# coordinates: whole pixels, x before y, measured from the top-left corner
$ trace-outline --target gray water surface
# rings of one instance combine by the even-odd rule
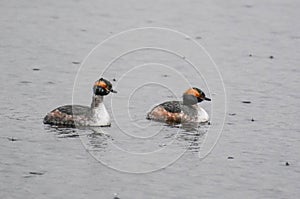
[[[145,198],[297,198],[300,193],[300,149],[299,102],[300,48],[299,1],[294,0],[282,1],[278,0],[272,1],[160,1],[156,3],[149,1],[91,1],[87,2],[71,0],[63,1],[12,1],[0,2],[1,29],[0,58],[1,75],[0,122],[1,129],[0,146],[0,198],[113,198],[116,192],[121,199]],[[221,137],[212,152],[204,159],[200,160],[198,156],[210,127],[222,123],[218,120],[209,125],[203,125],[197,130],[169,127],[159,123],[152,123],[144,119],[145,114],[153,105],[162,101],[180,98],[181,93],[188,87],[179,81],[173,81],[174,76],[166,74],[163,70],[153,70],[153,78],[172,83],[174,95],[163,90],[151,91],[151,88],[137,90],[127,108],[128,96],[135,82],[149,78],[149,74],[144,71],[136,71],[136,77],[129,76],[123,79],[124,83],[118,85],[119,93],[114,96],[108,96],[105,102],[112,116],[115,110],[111,128],[104,128],[105,134],[99,133],[99,129],[57,129],[41,124],[45,114],[57,106],[72,103],[73,86],[76,74],[85,56],[99,43],[113,34],[132,28],[154,26],[174,29],[186,33],[203,45],[213,58],[218,66],[224,81],[227,97],[227,110],[225,123]],[[89,105],[91,85],[103,66],[99,66],[99,71],[87,70],[81,78],[83,84],[75,92],[84,93],[75,98],[83,104]],[[140,160],[117,151],[115,145],[132,152],[143,153],[163,149],[167,146],[169,151]],[[160,61],[167,60],[182,73],[193,74],[191,70],[179,64],[178,58],[172,59],[162,55],[158,55]],[[115,86],[119,83],[121,73],[116,64],[116,68],[105,73]],[[210,91],[203,81],[197,81],[189,76],[190,81],[200,87],[213,98],[218,98],[219,91]],[[136,64],[146,59],[148,54],[142,54],[132,59],[126,56],[121,63]],[[135,124],[151,126],[140,131],[128,121],[128,113]],[[154,128],[162,131],[156,135],[146,139],[132,138],[136,136],[151,136]],[[211,115],[212,105],[206,102],[202,105]],[[104,54],[99,60],[109,61],[112,57]],[[128,136],[119,129],[127,129],[134,136]],[[150,171],[153,167],[155,171],[137,174],[132,171]],[[91,69],[97,69],[97,61],[93,60]],[[119,44],[109,45],[110,49],[117,48]],[[111,98],[117,101],[111,106]]]

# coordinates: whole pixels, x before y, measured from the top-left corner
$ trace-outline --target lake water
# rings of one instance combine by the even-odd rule
[[[299,0],[252,1],[159,1],[155,3],[143,1],[102,1],[34,1],[22,2],[13,0],[0,2],[1,28],[0,58],[1,75],[0,122],[1,126],[0,149],[0,198],[114,198],[116,193],[120,199],[147,198],[296,198],[300,195],[300,126],[299,122],[300,50]],[[118,92],[105,97],[105,103],[112,118],[112,126],[108,128],[78,129],[56,129],[43,124],[42,120],[46,113],[58,106],[71,103],[90,104],[92,83],[101,75],[110,80]],[[182,92],[191,85],[202,89],[213,102],[201,102],[211,117],[211,125],[204,124],[197,128],[189,126],[181,128],[168,126],[145,119],[147,111],[156,104],[166,100],[180,99]],[[92,49],[107,38],[107,42],[100,45],[87,57]],[[162,27],[156,28],[133,29],[143,27]],[[115,34],[128,30],[119,36]],[[117,55],[121,57],[112,62]]]

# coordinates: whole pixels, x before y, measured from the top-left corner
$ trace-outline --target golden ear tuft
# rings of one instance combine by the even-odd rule
[[[103,81],[96,81],[94,85],[95,86],[99,86],[103,88],[107,88],[107,84]]]
[[[191,88],[187,90],[184,94],[196,96],[194,97],[200,97],[200,93],[195,89],[193,88]]]

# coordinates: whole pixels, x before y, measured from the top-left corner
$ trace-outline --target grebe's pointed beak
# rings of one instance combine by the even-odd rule
[[[110,92],[115,93],[116,93],[118,92],[114,90],[112,89],[111,88]]]
[[[211,101],[211,99],[206,97],[205,96],[204,100],[209,101]]]

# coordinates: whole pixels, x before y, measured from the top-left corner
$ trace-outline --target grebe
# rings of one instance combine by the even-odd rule
[[[44,117],[43,123],[63,127],[89,126],[110,126],[111,124],[110,117],[103,103],[103,97],[111,92],[116,93],[112,88],[112,84],[106,79],[101,78],[95,82],[93,88],[93,93],[91,107],[79,105],[67,105],[59,107],[53,110]]]
[[[147,119],[174,124],[185,123],[193,122],[200,123],[208,122],[209,117],[206,111],[196,104],[204,100],[211,101],[211,99],[206,97],[204,92],[197,88],[194,87],[187,90],[183,95],[183,101],[168,101],[160,104],[154,107],[147,115]]]

